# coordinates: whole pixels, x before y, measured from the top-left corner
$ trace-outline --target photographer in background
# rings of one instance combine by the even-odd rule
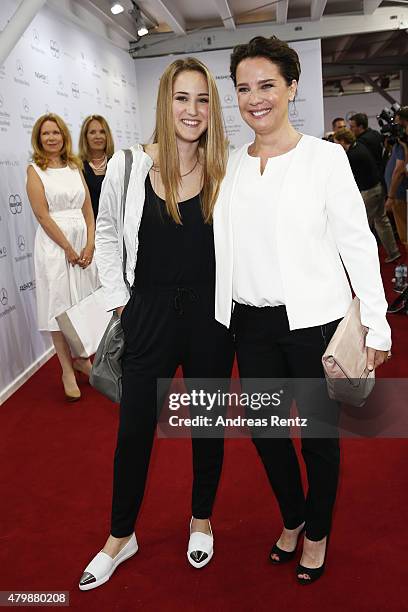
[[[407,133],[408,123],[408,106],[405,106],[396,111],[394,123],[401,126],[398,139],[393,146],[391,154],[385,169],[385,178],[388,196],[385,205],[386,210],[391,210],[394,216],[395,221],[399,237],[405,248],[408,252],[407,227],[407,199],[406,192],[408,188],[408,179],[405,172],[406,165],[408,162],[408,149],[407,145],[408,141]]]
[[[350,119],[350,129],[358,141],[366,146],[374,159],[381,177],[382,179],[384,173],[383,158],[383,147],[381,134],[379,132],[368,127],[368,116],[364,113],[355,113]]]
[[[371,230],[375,227],[377,234],[387,253],[386,263],[390,263],[401,257],[395,239],[390,221],[385,211],[384,206],[383,188],[381,182],[381,176],[374,159],[370,152],[365,145],[355,138],[354,134],[346,128],[342,128],[334,133],[334,142],[341,144],[346,152],[356,182],[365,204],[368,220]]]

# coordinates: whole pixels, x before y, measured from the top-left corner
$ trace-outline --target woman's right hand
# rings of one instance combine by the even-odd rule
[[[65,254],[67,259],[69,263],[73,266],[77,265],[79,259],[79,255],[78,254],[73,248],[70,244],[63,250],[65,250]]]

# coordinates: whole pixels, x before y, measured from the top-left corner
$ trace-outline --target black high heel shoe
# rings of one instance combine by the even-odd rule
[[[271,563],[276,564],[282,564],[288,562],[293,559],[296,553],[300,537],[305,529],[305,523],[298,535],[297,541],[295,547],[293,551],[286,551],[282,549],[275,543],[271,550],[269,557]],[[271,555],[277,555],[279,558],[279,560],[273,559]]]
[[[323,575],[325,570],[326,558],[329,540],[329,536],[327,536],[325,553],[323,563],[320,567],[316,568],[308,568],[303,566],[299,563],[296,570],[296,576],[299,583],[303,585],[310,584],[319,579]],[[299,576],[299,574],[307,574],[310,578],[304,578]]]

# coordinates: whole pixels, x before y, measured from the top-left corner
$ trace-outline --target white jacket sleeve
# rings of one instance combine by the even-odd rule
[[[121,215],[121,205],[124,186],[125,161],[123,151],[117,151],[109,162],[104,180],[102,184],[96,228],[95,247],[95,257],[100,281],[104,291],[106,309],[109,311],[126,304],[130,297],[123,278],[122,249],[123,231]]]
[[[360,311],[362,324],[369,328],[366,340],[366,346],[379,350],[389,350],[391,346],[391,332],[386,317],[387,306],[380,271],[377,243],[369,227],[364,203],[353,176],[346,153],[340,145],[332,145],[333,153],[326,191],[326,203],[329,226],[335,241],[355,293],[360,300]]]

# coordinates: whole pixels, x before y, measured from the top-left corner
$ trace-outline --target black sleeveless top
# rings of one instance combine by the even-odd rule
[[[83,164],[84,165],[83,172],[85,180],[89,190],[93,209],[95,218],[96,219],[98,213],[99,203],[100,196],[102,183],[105,177],[105,174],[101,175],[96,175],[90,166],[88,161],[84,161]]]
[[[204,223],[201,209],[200,194],[194,197],[179,203],[182,225],[176,224],[166,211],[165,201],[157,196],[154,191],[148,173],[145,183],[145,199],[143,212],[138,234],[139,243],[135,273],[135,281],[134,286],[138,288],[149,287],[174,287],[209,284],[214,287],[215,281],[215,257],[212,225]]]

